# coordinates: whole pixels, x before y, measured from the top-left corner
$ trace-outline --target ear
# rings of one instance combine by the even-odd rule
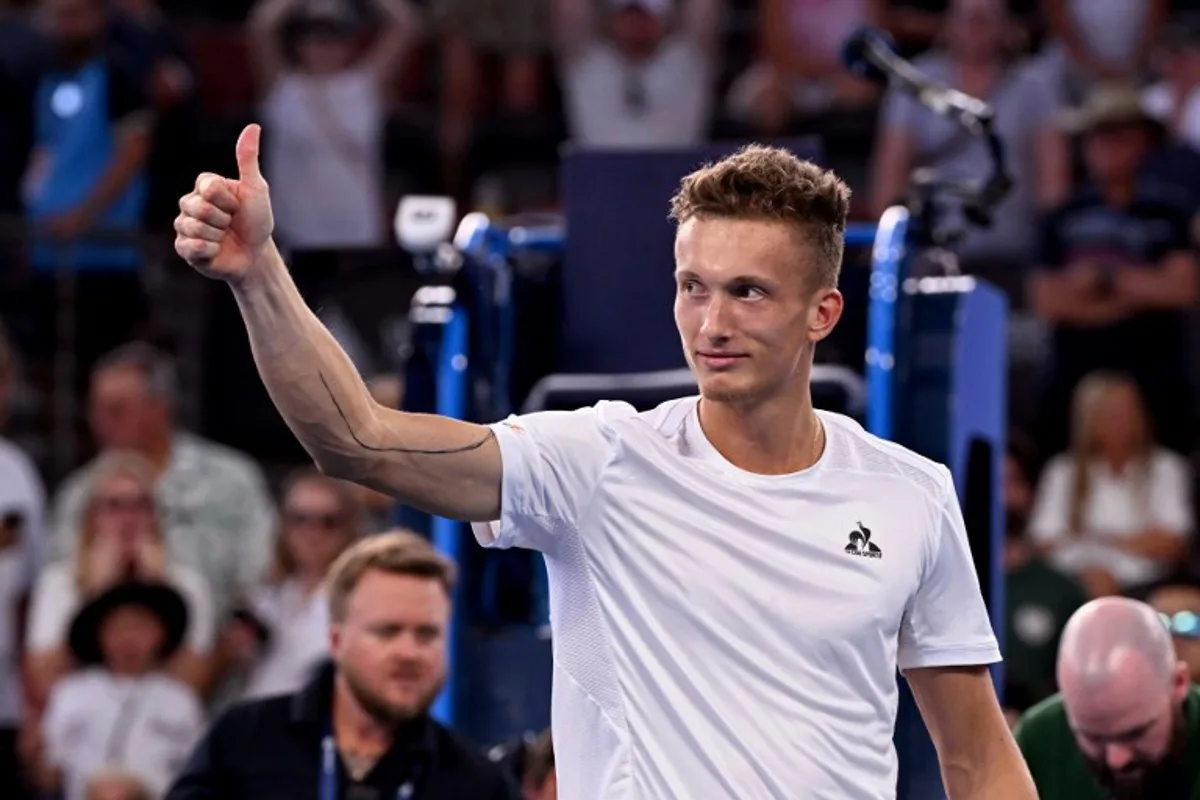
[[[342,636],[342,632],[341,625],[337,623],[331,623],[329,626],[329,647],[330,653],[336,662]]]
[[[844,307],[844,299],[839,290],[827,287],[818,289],[814,294],[809,306],[808,323],[808,335],[809,341],[815,343],[824,339],[831,333],[841,317]]]
[[[1176,661],[1172,682],[1172,691],[1173,699],[1180,704],[1184,702],[1188,696],[1191,684],[1190,670],[1188,664],[1182,661]]]

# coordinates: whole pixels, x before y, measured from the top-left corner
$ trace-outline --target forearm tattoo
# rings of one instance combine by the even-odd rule
[[[496,436],[492,428],[487,428],[485,433],[479,440],[456,448],[440,449],[424,449],[397,447],[383,447],[371,445],[361,440],[357,432],[353,428],[324,375],[318,370],[318,375],[334,406],[355,443],[365,450],[373,452],[395,452],[408,454],[429,455],[447,455],[468,452],[478,449]]]

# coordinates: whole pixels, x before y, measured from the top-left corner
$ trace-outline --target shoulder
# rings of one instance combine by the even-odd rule
[[[434,735],[438,761],[446,765],[448,772],[453,772],[471,779],[479,790],[497,789],[506,784],[505,774],[500,766],[490,761],[482,751],[462,737],[434,721]],[[481,792],[480,797],[490,796]]]
[[[69,673],[56,681],[51,691],[54,698],[58,703],[66,702],[73,703],[76,698],[96,697],[105,692],[108,683],[104,671],[98,668],[89,668]]]
[[[1055,694],[1030,708],[1022,715],[1014,734],[1023,751],[1031,745],[1034,749],[1045,744],[1047,740],[1069,731],[1064,702],[1060,694]]]
[[[260,467],[247,455],[235,449],[189,433],[179,433],[180,445],[187,449],[192,457],[202,464],[205,470],[224,477],[231,483],[244,483],[248,480],[259,482],[263,481],[263,474]]]
[[[880,481],[917,489],[929,500],[939,503],[952,488],[953,481],[946,467],[907,448],[869,433],[856,421],[846,416],[821,410],[819,415],[826,428],[827,446],[831,451],[832,467],[838,471],[859,473]]]
[[[47,565],[40,573],[37,580],[35,590],[40,593],[46,593],[61,601],[69,595],[73,596],[74,592],[73,579],[73,565],[69,562],[61,561]]]
[[[67,503],[75,501],[81,501],[92,475],[94,467],[94,461],[71,472],[60,484],[56,497],[61,502]]]
[[[219,714],[210,726],[208,735],[211,739],[221,742],[254,742],[265,741],[262,737],[275,735],[288,724],[292,713],[292,705],[295,701],[294,695],[288,694],[243,701],[234,704]]]
[[[157,698],[178,708],[182,707],[199,710],[200,704],[195,692],[189,686],[178,679],[166,673],[156,673],[147,679],[149,689],[155,694]]]
[[[1061,453],[1054,456],[1047,462],[1041,473],[1039,484],[1052,484],[1068,480],[1075,474],[1075,465],[1072,455],[1068,453]]]
[[[44,497],[45,490],[41,477],[34,463],[27,453],[14,443],[0,436],[0,477],[4,482],[18,485],[20,489],[35,496],[33,499],[39,500]]]

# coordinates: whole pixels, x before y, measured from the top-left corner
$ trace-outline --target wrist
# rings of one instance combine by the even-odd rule
[[[269,293],[282,273],[286,274],[287,268],[273,238],[269,237],[243,273],[229,277],[225,280],[240,300],[255,300],[264,293]]]

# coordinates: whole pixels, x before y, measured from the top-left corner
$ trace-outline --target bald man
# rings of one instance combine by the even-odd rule
[[[1068,621],[1062,636],[1056,670],[1061,692],[1027,711],[1015,734],[1035,780],[1041,800],[1200,800],[1200,689],[1190,682],[1187,666],[1176,658],[1171,635],[1159,614],[1150,606],[1130,599],[1110,597],[1084,604]]]

